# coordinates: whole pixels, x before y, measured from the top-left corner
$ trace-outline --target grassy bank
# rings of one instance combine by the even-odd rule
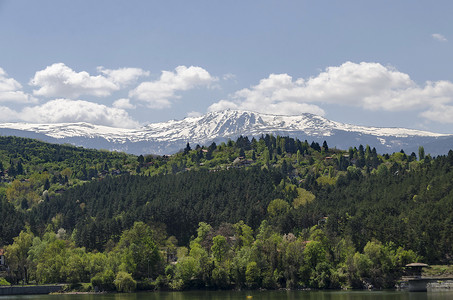
[[[422,275],[425,277],[452,277],[453,280],[453,265],[433,265],[428,268],[424,268]]]

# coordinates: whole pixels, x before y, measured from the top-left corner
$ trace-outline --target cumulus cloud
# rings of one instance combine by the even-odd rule
[[[22,85],[13,78],[9,78],[6,72],[0,67],[0,102],[4,102],[27,103],[36,103],[37,99],[27,94],[22,91]]]
[[[119,90],[119,86],[112,81],[102,75],[92,76],[86,71],[76,72],[62,63],[56,63],[47,67],[43,70],[36,72],[34,77],[30,80],[30,85],[40,87],[33,91],[34,95],[49,97],[64,97],[73,98],[78,97],[81,95],[92,95],[101,97],[110,95],[113,91]]]
[[[36,73],[29,83],[30,85],[38,88],[32,91],[36,96],[55,97],[60,97],[75,98],[81,95],[91,95],[99,97],[103,97],[108,96],[126,86],[136,82],[140,77],[149,75],[149,72],[143,70],[138,68],[122,68],[114,70],[101,67],[96,68],[101,75],[93,76],[85,71],[77,72],[62,63],[55,63]]]
[[[202,113],[200,112],[195,111],[191,111],[187,113],[187,116],[190,117],[198,117],[202,116]]]
[[[180,97],[174,93],[181,91],[187,91],[202,86],[208,86],[218,79],[211,76],[208,71],[200,67],[192,66],[188,67],[184,66],[179,66],[175,68],[175,72],[167,71],[163,71],[158,81],[143,82],[136,88],[129,93],[129,96],[140,100],[146,102],[148,107],[160,109],[171,107],[171,99],[178,98]]]
[[[438,33],[435,33],[431,35],[433,39],[437,40],[438,41],[444,42],[448,41],[443,35]]]
[[[419,114],[423,117],[431,121],[433,121],[441,123],[453,123],[453,106],[451,105],[444,105],[440,104],[442,105],[436,105],[432,107],[428,110]]]
[[[123,109],[135,109],[136,107],[135,105],[131,104],[130,100],[126,98],[122,98],[117,100],[113,103],[113,107]]]
[[[5,106],[0,106],[0,121],[3,122],[17,121],[18,117],[19,119],[19,114],[15,111]]]
[[[226,73],[228,74],[224,74],[222,77],[223,80],[236,80],[236,75],[231,73]]]
[[[149,71],[145,71],[139,68],[122,68],[113,70],[109,69],[104,69],[104,67],[98,67],[97,69],[100,73],[104,74],[107,78],[118,85],[123,86],[129,85],[136,82],[141,77],[145,76],[149,76]]]
[[[280,101],[276,102],[268,101],[263,101],[261,105],[255,102],[246,102],[240,103],[233,101],[224,100],[220,100],[220,101],[209,106],[208,111],[219,111],[228,109],[239,110],[247,110],[265,113],[281,115],[295,115],[303,113],[310,113],[322,116],[326,115],[325,112],[320,106],[304,103],[299,103],[291,101]]]
[[[139,126],[139,124],[131,118],[125,110],[117,108],[108,107],[104,105],[82,100],[56,99],[48,102],[42,105],[24,108],[20,114],[20,119],[24,121],[35,123],[55,123],[78,122],[85,122],[102,125],[124,128],[135,128]]]
[[[227,108],[244,109],[270,113],[292,115],[307,112],[323,115],[324,111],[316,104],[334,104],[361,107],[368,110],[403,111],[421,109],[426,109],[435,104],[440,105],[453,101],[453,84],[448,81],[426,82],[424,86],[419,86],[406,74],[398,71],[391,67],[386,67],[378,63],[358,63],[346,62],[340,66],[327,68],[316,77],[294,79],[287,74],[272,74],[267,78],[261,80],[257,85],[235,92],[229,99],[225,99],[211,105],[208,110],[212,111]]]

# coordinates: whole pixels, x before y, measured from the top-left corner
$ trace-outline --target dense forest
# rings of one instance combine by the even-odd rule
[[[27,220],[34,232],[44,232],[48,223],[58,214],[57,227],[76,229],[75,237],[77,245],[102,251],[107,241],[112,238],[116,242],[122,231],[131,227],[135,221],[164,224],[168,233],[177,237],[183,246],[188,244],[190,236],[194,234],[200,221],[208,222],[216,226],[226,222],[237,222],[242,220],[257,229],[265,215],[268,204],[280,194],[274,187],[283,177],[280,173],[264,171],[253,168],[248,170],[238,169],[211,173],[207,171],[187,172],[182,174],[150,177],[125,175],[117,178],[107,178],[101,181],[92,182],[70,190],[61,196],[44,203],[29,212]]]
[[[38,204],[43,198],[43,192],[47,191],[44,196],[52,196],[63,192],[69,188],[97,178],[102,178],[109,174],[118,175],[131,172],[137,165],[136,157],[123,153],[100,151],[67,145],[48,144],[37,140],[9,136],[0,138],[0,176],[1,182],[0,191],[6,194],[10,203],[20,210],[25,210]]]
[[[134,156],[118,153],[47,144],[33,140],[10,137],[0,137],[2,183],[0,187],[0,245],[4,246],[10,271],[0,275],[15,283],[21,280],[40,282],[88,282],[101,289],[129,290],[137,288],[291,288],[392,287],[399,278],[405,264],[416,261],[439,264],[452,264],[453,254],[452,228],[453,224],[453,150],[444,156],[431,157],[420,147],[418,154],[401,152],[381,155],[367,146],[352,147],[346,151],[329,148],[325,141],[322,145],[285,137],[266,135],[258,139],[243,137],[217,145],[187,147],[173,156]]]

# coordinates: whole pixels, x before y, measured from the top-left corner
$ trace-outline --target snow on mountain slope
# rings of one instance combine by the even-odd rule
[[[345,147],[358,145],[358,143],[369,144],[384,151],[399,151],[398,147],[419,147],[414,144],[432,143],[439,139],[445,139],[453,136],[448,135],[416,130],[400,128],[385,128],[358,126],[331,121],[325,118],[311,114],[304,114],[297,116],[282,116],[256,113],[248,111],[227,110],[218,112],[212,112],[200,117],[193,117],[160,123],[153,123],[137,129],[126,129],[81,123],[36,124],[22,123],[6,123],[0,124],[0,134],[7,134],[13,130],[15,135],[20,135],[20,132],[38,134],[44,138],[51,138],[58,142],[65,143],[69,142],[78,146],[92,147],[123,151],[136,154],[142,153],[171,154],[184,147],[186,143],[205,145],[214,141],[218,142],[236,138],[240,135],[252,137],[257,137],[263,134],[274,134],[287,135],[295,138],[311,140],[327,140],[330,146]]]

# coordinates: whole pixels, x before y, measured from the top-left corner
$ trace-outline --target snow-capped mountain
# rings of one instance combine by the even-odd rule
[[[6,123],[0,124],[0,134],[35,138],[50,142],[63,143],[68,143],[83,147],[121,151],[136,154],[172,154],[185,147],[187,141],[192,145],[208,145],[214,141],[218,143],[230,139],[235,139],[239,136],[259,137],[263,134],[270,134],[288,136],[302,140],[322,142],[326,140],[329,146],[347,150],[350,146],[367,145],[374,147],[381,153],[391,153],[403,149],[407,152],[416,151],[421,144],[425,147],[425,151],[434,154],[446,154],[453,146],[453,135],[440,134],[424,131],[400,128],[385,128],[357,126],[331,121],[323,117],[311,114],[304,114],[296,116],[283,116],[264,114],[247,111],[227,110],[218,112],[212,112],[199,117],[192,117],[160,123],[153,123],[138,129],[126,129],[81,123],[36,124],[22,123]]]

